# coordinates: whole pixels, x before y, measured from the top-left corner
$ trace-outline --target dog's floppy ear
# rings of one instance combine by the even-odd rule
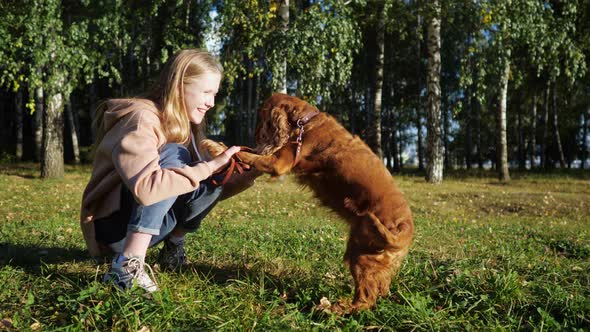
[[[271,113],[271,117],[272,127],[274,130],[272,139],[273,141],[273,145],[277,147],[281,147],[287,144],[288,140],[290,136],[290,126],[287,114],[283,108],[287,105],[282,104],[272,108]]]

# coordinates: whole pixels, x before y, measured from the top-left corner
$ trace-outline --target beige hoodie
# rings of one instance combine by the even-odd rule
[[[150,205],[170,197],[177,196],[194,190],[199,186],[199,182],[211,176],[212,171],[207,163],[201,163],[191,166],[164,169],[159,166],[159,150],[167,141],[162,129],[157,106],[151,101],[143,99],[113,99],[108,101],[103,121],[106,134],[96,150],[91,177],[83,194],[81,210],[81,228],[91,256],[97,256],[103,254],[96,241],[92,220],[108,216],[120,208],[121,184],[126,185],[133,194],[137,202],[142,205]]]

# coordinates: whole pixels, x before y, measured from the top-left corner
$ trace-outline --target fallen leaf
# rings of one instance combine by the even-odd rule
[[[0,328],[11,328],[12,326],[12,320],[9,318],[5,318],[1,320],[0,321]]]

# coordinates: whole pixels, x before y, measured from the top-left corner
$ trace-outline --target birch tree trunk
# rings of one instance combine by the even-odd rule
[[[418,62],[417,67],[417,82],[418,86],[417,93],[417,106],[416,111],[415,124],[417,131],[417,149],[418,167],[419,171],[424,170],[424,159],[422,125],[422,100],[421,96],[422,86],[422,78],[421,63],[422,59],[421,52],[421,40],[422,38],[421,33],[422,29],[420,28],[422,23],[421,15],[417,14],[417,27],[416,31],[417,43],[417,50],[416,57]]]
[[[377,35],[375,66],[375,80],[373,84],[374,87],[373,92],[373,102],[370,145],[375,154],[381,158],[383,157],[381,142],[381,119],[382,103],[384,59],[384,38],[385,34],[384,30],[385,19],[383,11],[383,7],[382,5],[378,7],[378,19],[376,31]]]
[[[72,149],[74,160],[73,159],[74,164],[80,164],[80,154],[78,137],[75,124],[73,110],[70,102],[69,101],[65,107],[65,114],[68,124],[70,131],[70,135],[72,143]]]
[[[45,109],[43,123],[43,144],[41,166],[41,178],[61,178],[64,174],[64,162],[63,139],[64,122],[63,117],[64,99],[61,92],[56,92],[49,95],[47,106]],[[60,83],[63,84],[63,77]],[[53,91],[60,91],[58,89]]]
[[[260,92],[259,94],[260,86],[260,75],[257,75],[256,77],[254,89],[254,93],[253,104],[254,108],[253,113],[251,120],[251,122],[249,125],[252,130],[251,134],[252,144],[251,146],[255,146],[255,131],[257,120],[257,113],[258,106],[260,102]]]
[[[252,118],[254,117],[253,113],[255,112],[253,104],[254,95],[253,97],[254,83],[254,78],[248,76],[246,86],[246,119],[245,123],[247,140],[245,141],[248,145],[253,146],[254,140],[254,129],[251,124],[253,123]],[[248,66],[248,73],[251,73],[253,69],[253,64],[251,60],[247,58]]]
[[[438,0],[433,0],[432,5],[435,12],[428,18],[428,37],[427,42],[428,58],[427,81],[427,155],[428,161],[426,175],[426,181],[437,184],[442,182],[443,178],[443,173],[444,151],[441,138],[441,111],[440,107],[441,99],[440,76],[441,69],[440,46],[441,48],[440,27],[440,5]]]
[[[24,108],[23,101],[23,94],[22,89],[19,89],[16,95],[15,103],[15,107],[16,115],[15,113],[16,145],[16,160],[21,161],[23,160],[23,112],[24,114],[23,106]]]
[[[503,73],[500,83],[500,96],[497,118],[497,168],[500,181],[505,182],[509,181],[510,179],[508,164],[507,137],[507,120],[506,116],[507,112],[507,99],[508,83],[510,71],[510,62],[507,58],[505,61]]]
[[[418,168],[420,171],[424,170],[424,149],[423,142],[422,119],[421,120],[422,115],[421,106],[419,102],[416,112],[416,119],[415,117],[417,132],[417,143],[416,141],[417,147]]]
[[[564,169],[566,166],[563,149],[560,136],[559,129],[558,119],[557,98],[557,91],[555,81],[552,84],[552,93],[553,101],[552,105],[553,113],[553,121],[554,135],[558,151],[560,166],[561,169]]]
[[[355,83],[353,82],[348,86],[349,95],[352,96],[352,103],[349,112],[350,130],[353,135],[357,135],[356,113],[359,107],[356,96],[355,95],[355,91],[356,91],[354,87]]]
[[[548,139],[549,123],[548,125],[549,119],[549,107],[550,85],[548,81],[546,88],[544,97],[543,124],[543,135],[541,145],[541,166],[544,170],[549,168],[548,155]]]
[[[583,116],[583,122],[582,149],[583,147],[582,154],[582,158],[581,169],[585,169],[587,158],[588,160],[588,146],[587,142],[588,138],[588,129],[590,126],[590,106],[588,106]]]
[[[471,132],[472,134],[471,121],[472,115],[473,109],[472,111],[473,102],[471,101],[472,95],[472,87],[470,86],[467,90],[467,94],[465,98],[465,106],[466,104],[465,113],[465,153],[464,153],[466,169],[471,169],[472,159],[471,160],[472,150],[472,137]]]
[[[43,126],[44,104],[44,96],[43,87],[39,87],[35,89],[35,112],[33,121],[34,135],[35,144],[34,151],[35,155],[34,156],[36,162],[41,162],[42,152],[41,154],[42,148]]]
[[[478,169],[483,170],[483,157],[481,125],[481,120],[482,106],[480,102],[477,98],[473,98],[471,102],[474,102],[472,109],[474,113],[475,123],[475,135],[476,151],[475,155],[478,166]]]
[[[390,153],[393,158],[393,172],[397,172],[401,171],[401,167],[400,162],[398,144],[399,144],[397,134],[397,120],[395,112],[395,108],[390,111],[390,138],[389,142],[390,146]]]
[[[516,103],[517,111],[517,127],[518,149],[518,160],[519,170],[526,170],[526,163],[524,135],[523,114],[522,103]]]
[[[442,122],[443,128],[442,132],[443,148],[444,153],[443,164],[444,169],[452,169],[451,162],[449,144],[449,132],[450,124],[448,107],[449,109],[449,102],[446,97],[444,99],[445,101],[441,103],[442,105],[441,114],[442,112]]]
[[[530,161],[530,168],[531,170],[536,167],[535,163],[536,153],[535,154],[536,148],[536,133],[537,111],[537,101],[538,97],[536,88],[533,93],[532,104],[531,127],[530,137],[529,141],[530,147],[529,151],[530,155],[529,157]]]
[[[289,19],[290,21],[289,12],[289,0],[281,0],[280,3],[278,12],[281,19],[281,29],[286,36],[289,26]],[[287,93],[287,63],[286,59],[287,58],[283,59],[277,74],[279,78],[278,83],[277,91],[283,93]]]

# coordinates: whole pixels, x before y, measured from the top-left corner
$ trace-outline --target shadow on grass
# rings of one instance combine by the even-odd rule
[[[34,179],[39,178],[39,173],[38,166],[31,164],[10,164],[0,163],[0,174],[11,176],[16,176],[21,177],[27,179]]]
[[[0,161],[0,174],[10,176],[16,176],[28,179],[40,179],[40,166],[38,163],[28,162],[20,162],[16,163],[8,162],[4,162]],[[82,164],[68,164],[64,165],[64,174],[74,174],[79,173],[90,174],[91,170],[91,164],[84,163]]]
[[[0,266],[8,265],[21,267],[31,273],[39,273],[41,264],[56,264],[77,261],[89,260],[87,252],[83,250],[71,248],[41,247],[18,245],[7,243],[0,243]]]
[[[218,285],[222,287],[231,282],[237,281],[252,285],[258,288],[262,286],[265,300],[272,302],[279,298],[286,303],[295,304],[301,312],[311,312],[314,307],[318,304],[323,296],[329,296],[335,293],[334,285],[328,286],[322,282],[322,277],[319,273],[316,275],[309,275],[292,271],[286,271],[278,274],[267,271],[262,267],[254,267],[250,268],[243,265],[238,265],[234,264],[221,267],[208,264],[198,263],[191,263],[188,267],[189,270],[199,275],[210,283]],[[346,283],[348,279],[338,283],[337,293],[347,293],[346,296],[351,297],[348,293],[352,291]],[[330,300],[338,300],[335,298]]]

